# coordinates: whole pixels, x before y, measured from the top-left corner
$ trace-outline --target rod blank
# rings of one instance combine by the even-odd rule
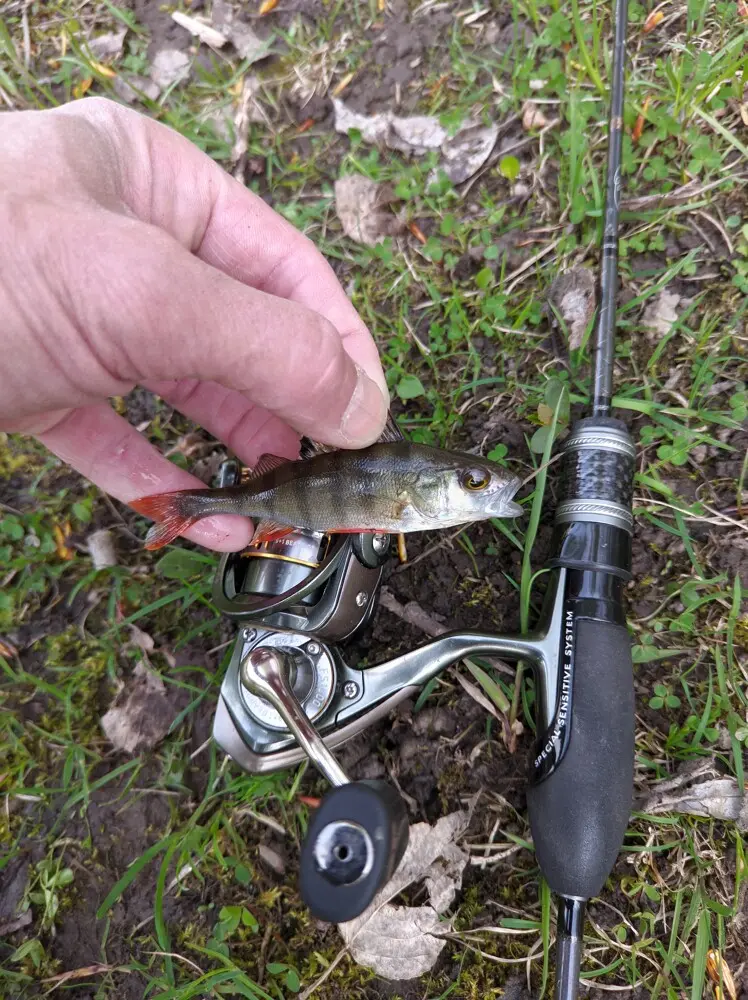
[[[618,283],[618,232],[621,189],[621,165],[623,126],[626,29],[627,25],[628,0],[615,0],[615,32],[612,71],[611,98],[609,117],[607,183],[599,287],[599,308],[594,347],[593,416],[606,418],[610,414],[612,391],[616,306]]]

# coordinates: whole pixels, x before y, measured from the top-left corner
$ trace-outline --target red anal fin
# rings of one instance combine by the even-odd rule
[[[252,545],[273,540],[284,537],[294,532],[294,527],[277,523],[270,520],[264,520],[259,522],[252,537],[250,544]]]

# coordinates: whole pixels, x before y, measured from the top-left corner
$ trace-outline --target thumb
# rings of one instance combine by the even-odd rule
[[[97,255],[86,263],[86,314],[81,328],[96,357],[117,380],[143,382],[147,380],[191,378],[214,381],[242,393],[289,424],[296,431],[337,447],[358,448],[376,441],[384,426],[389,404],[384,392],[349,355],[338,331],[327,318],[301,304],[251,287],[196,257],[160,228],[111,214],[114,231],[96,239]]]

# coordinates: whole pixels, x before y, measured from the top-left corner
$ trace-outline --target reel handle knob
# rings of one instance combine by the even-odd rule
[[[326,794],[313,816],[302,848],[300,860],[300,891],[304,903],[317,918],[334,923],[349,921],[360,915],[371,903],[376,895],[389,881],[400,862],[408,844],[409,827],[405,805],[397,791],[384,781],[356,781],[333,789]]]

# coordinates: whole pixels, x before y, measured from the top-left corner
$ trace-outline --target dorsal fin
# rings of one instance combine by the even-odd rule
[[[250,481],[263,475],[282,465],[288,464],[291,460],[274,455],[270,453],[266,453],[261,455],[254,467],[247,472],[247,480]]]
[[[300,452],[300,459],[305,460],[311,459],[316,455],[341,450],[333,446],[322,443],[310,438],[305,437],[301,439]],[[376,443],[391,443],[405,440],[404,436],[391,412],[388,411],[385,426]]]
[[[388,411],[386,423],[382,433],[378,439],[379,443],[388,443],[406,440],[392,413]]]
[[[302,437],[300,445],[300,460],[307,460],[311,459],[318,455],[337,451],[341,450],[333,446],[328,445],[310,438]]]

